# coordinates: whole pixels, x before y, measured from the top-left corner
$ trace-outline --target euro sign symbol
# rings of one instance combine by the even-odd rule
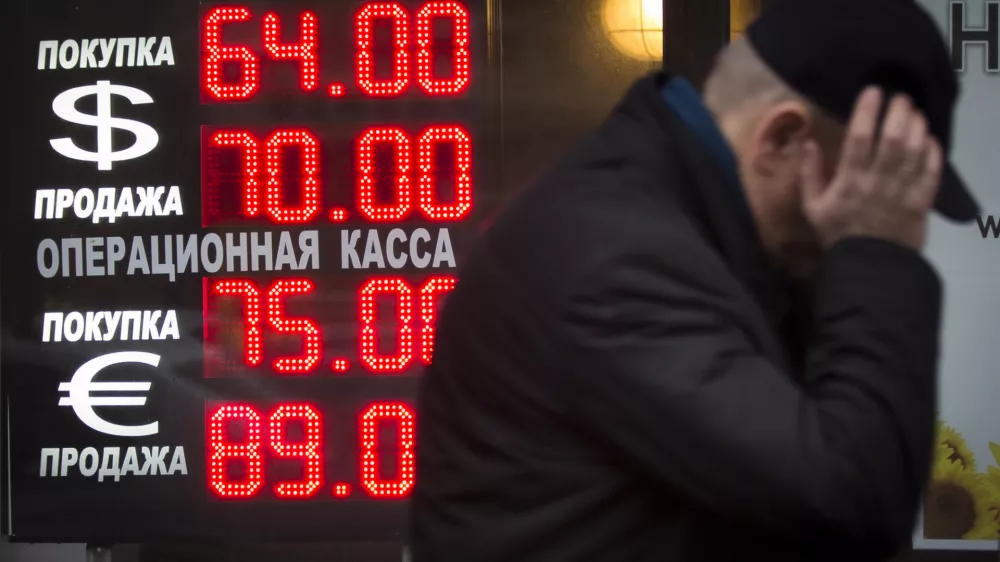
[[[71,406],[79,419],[90,428],[105,434],[123,437],[143,437],[158,434],[158,422],[137,426],[123,426],[109,422],[99,417],[93,408],[97,406],[109,406],[130,407],[146,405],[147,396],[107,397],[92,396],[90,392],[148,392],[151,387],[151,382],[92,382],[96,375],[105,368],[114,364],[129,363],[139,363],[157,367],[161,357],[155,354],[140,352],[120,352],[105,355],[91,360],[81,366],[74,374],[70,382],[60,383],[58,391],[70,393],[68,397],[60,397],[59,406]]]
[[[153,99],[144,91],[129,86],[113,85],[108,81],[98,81],[96,85],[73,88],[57,96],[52,103],[53,112],[63,120],[80,125],[97,127],[97,151],[91,152],[79,148],[71,138],[51,139],[50,144],[55,150],[68,158],[81,161],[96,162],[100,171],[111,171],[113,163],[142,157],[156,148],[159,139],[157,131],[148,125],[137,121],[112,117],[112,96],[117,95],[125,98],[134,105],[153,103]],[[130,147],[123,150],[115,151],[112,145],[112,133],[114,129],[122,129],[131,133],[136,137],[134,142]],[[76,109],[77,101],[89,96],[97,96],[96,116],[85,114]]]

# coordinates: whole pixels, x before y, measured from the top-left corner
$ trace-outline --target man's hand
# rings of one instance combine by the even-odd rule
[[[926,120],[906,96],[897,96],[890,103],[880,139],[876,139],[878,120],[883,93],[877,88],[869,87],[858,97],[847,133],[841,159],[830,183],[824,181],[822,153],[815,142],[808,142],[800,176],[802,184],[804,213],[827,249],[846,237],[861,236],[883,239],[920,251],[925,244],[928,218],[940,184],[943,162],[942,150],[938,141],[929,135]]]

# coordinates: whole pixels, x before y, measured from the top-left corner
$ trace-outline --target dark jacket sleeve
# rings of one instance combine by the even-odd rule
[[[936,402],[936,369],[940,317],[941,283],[931,266],[918,254],[887,242],[860,238],[843,241],[829,252],[820,271],[814,307],[815,336],[809,346],[806,379],[789,376],[758,353],[732,316],[724,294],[708,290],[682,259],[669,261],[663,255],[630,255],[602,265],[569,301],[564,323],[571,380],[567,384],[570,401],[580,419],[631,462],[697,506],[745,528],[813,549],[851,548],[857,556],[889,553],[910,539],[921,492],[929,470]]]

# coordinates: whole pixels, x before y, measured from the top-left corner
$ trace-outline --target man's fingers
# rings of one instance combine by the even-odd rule
[[[935,201],[942,179],[944,164],[944,153],[937,139],[931,138],[926,142],[926,155],[921,173],[916,179],[910,191],[911,199],[918,210],[923,211],[930,209]]]
[[[926,156],[918,174],[908,186],[904,186],[903,200],[907,208],[914,212],[927,213],[934,205],[934,201],[941,186],[941,177],[944,172],[944,152],[936,139],[931,138],[927,140]]]
[[[854,108],[851,120],[848,126],[841,165],[854,168],[865,168],[871,162],[879,112],[882,100],[882,91],[875,87],[868,87],[859,95]]]
[[[896,174],[905,158],[905,148],[910,126],[913,118],[913,106],[906,96],[897,95],[892,99],[884,122],[875,157],[875,168],[878,173],[884,176],[890,176]]]
[[[918,179],[925,168],[928,149],[930,145],[928,137],[928,127],[926,119],[918,113],[913,118],[909,128],[908,134],[904,142],[903,155],[903,160],[900,167],[900,173],[903,178],[912,179]]]

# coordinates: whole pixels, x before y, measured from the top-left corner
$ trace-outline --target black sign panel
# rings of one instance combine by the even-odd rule
[[[9,191],[5,216],[10,233],[3,262],[2,359],[9,432],[10,527],[15,539],[45,541],[139,541],[160,539],[253,537],[264,540],[401,539],[407,498],[414,484],[414,393],[419,374],[432,357],[436,311],[456,282],[457,263],[477,230],[497,158],[487,0],[352,0],[241,2],[70,0],[23,3],[22,32],[34,52],[26,70],[24,116],[32,125],[18,138],[22,184]]]

